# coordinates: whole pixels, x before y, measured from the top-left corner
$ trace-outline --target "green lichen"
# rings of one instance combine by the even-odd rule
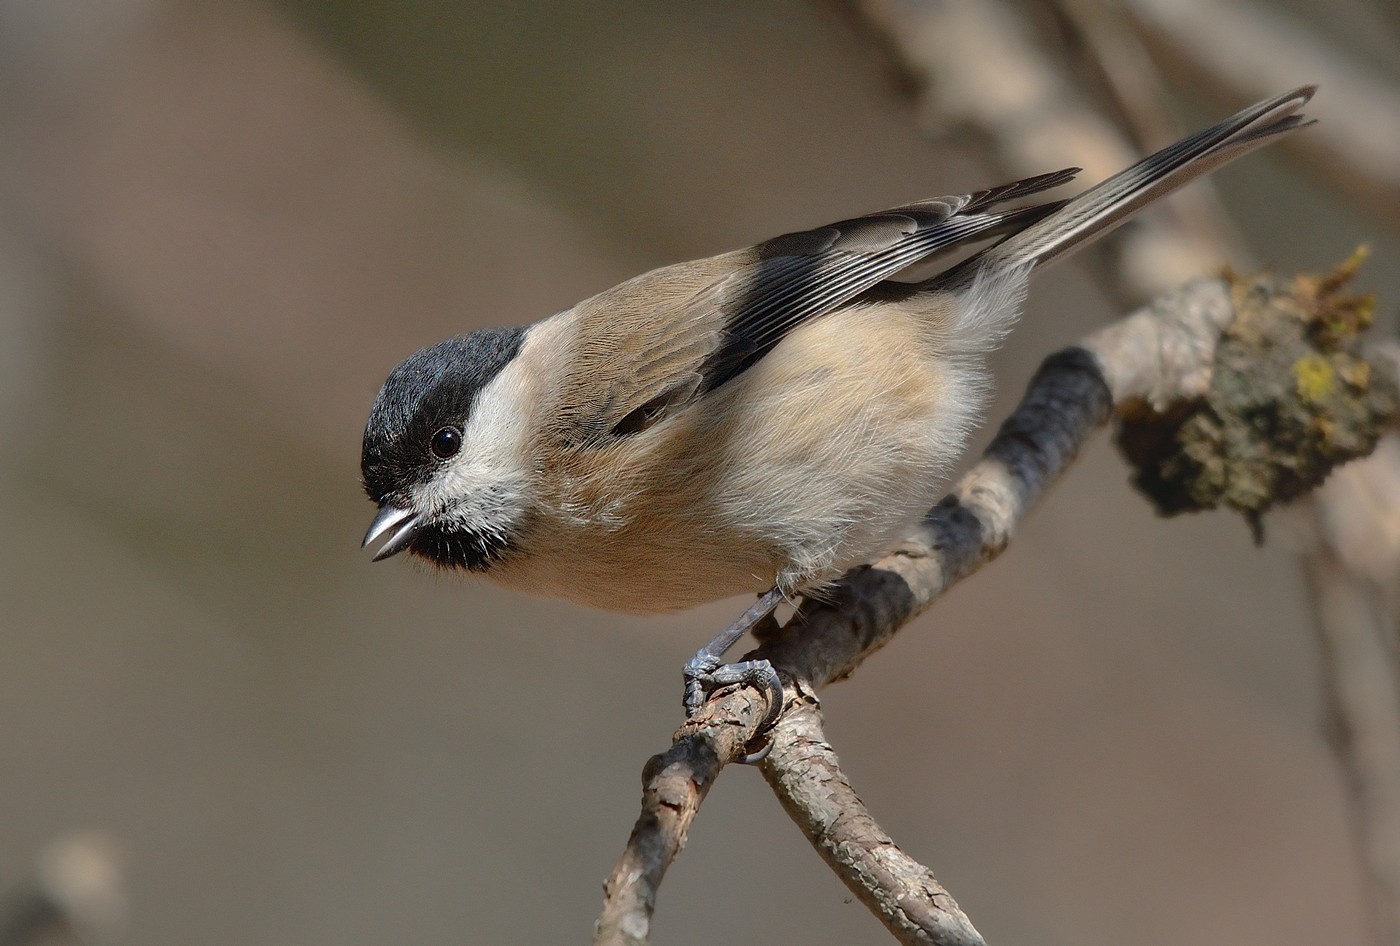
[[[1336,465],[1371,452],[1384,422],[1396,416],[1400,399],[1386,372],[1374,371],[1358,352],[1357,335],[1370,325],[1376,308],[1373,297],[1343,291],[1365,256],[1360,250],[1330,274],[1281,281],[1268,274],[1245,278],[1229,275],[1237,318],[1219,342],[1210,391],[1203,397],[1161,413],[1139,405],[1123,415],[1116,440],[1135,469],[1134,481],[1164,516],[1225,506],[1241,513],[1259,539],[1263,512],[1317,487]]]
[[[1321,402],[1330,396],[1335,392],[1337,379],[1332,366],[1327,359],[1317,355],[1308,355],[1297,360],[1293,366],[1298,396],[1306,402]]]

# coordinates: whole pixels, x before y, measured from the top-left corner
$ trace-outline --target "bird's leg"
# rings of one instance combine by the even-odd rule
[[[757,660],[723,664],[723,656],[745,632],[751,629],[773,612],[785,597],[779,588],[775,587],[765,593],[735,621],[698,652],[684,668],[685,689],[684,704],[687,717],[695,715],[703,704],[709,692],[719,687],[737,684],[752,685],[767,691],[770,699],[769,712],[760,728],[765,728],[775,720],[782,707],[783,691],[778,675],[768,660]],[[759,761],[766,751],[743,761],[748,762]]]

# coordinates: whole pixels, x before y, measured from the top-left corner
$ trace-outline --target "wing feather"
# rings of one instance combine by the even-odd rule
[[[805,231],[782,235],[746,250],[656,270],[622,284],[576,306],[569,314],[576,322],[577,353],[556,405],[556,426],[562,440],[578,444],[596,444],[643,430],[677,409],[734,379],[775,347],[796,327],[835,309],[914,264],[961,245],[1019,231],[1058,207],[1058,203],[1003,210],[990,209],[1000,203],[1034,194],[1069,181],[1078,169],[1069,169],[966,195],[926,200]]]

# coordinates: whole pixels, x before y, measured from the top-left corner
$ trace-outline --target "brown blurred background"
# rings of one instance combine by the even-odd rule
[[[0,892],[24,888],[43,844],[74,830],[100,830],[120,848],[132,945],[583,942],[636,811],[640,766],[679,722],[679,666],[740,602],[654,620],[617,617],[428,574],[399,560],[372,566],[357,545],[372,511],[357,485],[362,420],[385,373],[412,349],[474,327],[532,321],[645,268],[919,197],[999,183],[1004,175],[955,138],[929,143],[879,47],[836,7],[795,1],[571,4],[435,2],[16,0],[0,8]],[[1157,521],[1102,438],[1031,519],[1004,558],[961,587],[825,699],[832,738],[862,796],[907,851],[931,865],[991,942],[1265,944],[1357,941],[1365,929],[1339,777],[1323,737],[1308,602],[1279,516],[1261,550],[1233,517]],[[753,771],[731,770],[717,786],[661,894],[656,941],[833,944],[884,941],[885,934],[822,866]],[[1265,153],[1219,176],[1226,201],[1256,256],[1286,271],[1329,266],[1365,239],[1377,253],[1364,279],[1392,316],[1400,293],[1396,229],[1337,207],[1281,154]],[[1071,264],[1040,277],[1027,318],[997,359],[1003,413],[1039,359],[1115,314],[1084,269]],[[1295,0],[1292,11],[1369,67],[1396,80],[1396,35],[1357,8]],[[1310,111],[1325,122],[1330,105],[1325,88]]]

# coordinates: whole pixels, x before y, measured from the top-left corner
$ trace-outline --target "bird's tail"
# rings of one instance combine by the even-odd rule
[[[1297,111],[1310,100],[1317,87],[1305,86],[1251,106],[1207,129],[1189,136],[1153,154],[1068,201],[1049,214],[926,283],[926,288],[951,289],[970,284],[978,271],[989,266],[1027,269],[1055,260],[1113,228],[1157,198],[1297,128],[1312,123]]]

